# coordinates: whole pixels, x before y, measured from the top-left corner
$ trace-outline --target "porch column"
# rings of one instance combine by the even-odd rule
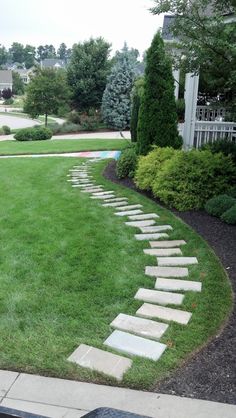
[[[183,136],[184,148],[187,150],[193,148],[194,142],[194,136],[196,117],[197,100],[198,92],[199,80],[199,76],[192,73],[187,73],[185,80],[185,121],[183,131]]]

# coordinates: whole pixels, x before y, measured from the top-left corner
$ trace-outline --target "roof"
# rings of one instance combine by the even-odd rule
[[[13,83],[12,82],[12,71],[10,70],[0,70],[0,83],[9,84]]]
[[[171,30],[171,26],[172,26],[174,22],[176,17],[173,15],[164,15],[164,18],[162,32],[162,36],[164,41],[172,41],[177,40],[175,36],[173,34]]]
[[[41,63],[42,67],[47,68],[64,68],[65,66],[65,62],[64,60],[55,58],[51,59],[48,58],[41,61]]]

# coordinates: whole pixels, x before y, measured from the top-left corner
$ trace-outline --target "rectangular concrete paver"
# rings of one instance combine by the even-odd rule
[[[150,213],[148,214],[137,215],[131,216],[128,218],[131,220],[139,220],[152,219],[159,218],[159,215],[158,215],[154,213]]]
[[[156,361],[160,358],[166,347],[166,345],[158,342],[147,339],[128,333],[121,331],[115,330],[106,340],[104,343],[107,346],[115,350],[117,350],[130,355],[138,356],[147,358]]]
[[[149,276],[156,277],[187,277],[188,275],[188,268],[172,267],[163,267],[147,266],[145,269],[145,274]]]
[[[158,303],[156,304],[165,305],[172,304],[181,305],[183,301],[184,297],[184,295],[176,293],[167,292],[148,289],[142,288],[140,288],[137,292],[134,297],[135,299],[144,301],[145,302]]]
[[[94,183],[90,183],[88,184],[84,185],[86,184],[81,185],[81,184],[77,186],[80,187],[82,189],[86,189],[84,188],[95,186],[95,184]]]
[[[145,254],[149,255],[158,256],[164,256],[181,255],[182,253],[182,251],[178,248],[153,248],[151,249],[145,249],[143,250]]]
[[[156,305],[145,303],[137,310],[136,315],[143,317],[150,318],[156,318],[168,321],[172,321],[183,325],[187,325],[190,319],[192,314],[189,312],[171,308]]]
[[[107,199],[103,202],[109,203],[113,203],[121,201],[127,200],[129,199],[125,197],[121,197],[119,198]]]
[[[157,257],[157,261],[159,266],[179,266],[197,264],[198,262],[198,261],[196,257]]]
[[[139,209],[137,210],[133,210],[120,212],[116,212],[115,215],[118,216],[123,216],[121,217],[125,216],[139,214],[143,213],[141,209],[140,211]]]
[[[167,324],[154,321],[136,317],[120,313],[115,319],[114,319],[110,325],[112,327],[122,331],[124,331],[136,334],[140,336],[157,340],[160,339],[168,327]]]
[[[142,220],[140,221],[131,221],[125,222],[126,225],[134,227],[139,227],[150,226],[155,224],[155,220]]]
[[[161,290],[180,291],[192,291],[201,292],[202,286],[201,282],[187,280],[169,279],[161,278],[157,278],[155,285],[155,289]]]
[[[34,403],[36,408],[38,404],[44,404],[46,407],[51,405],[63,408],[70,408],[72,415],[65,415],[64,418],[78,418],[73,415],[74,409],[88,411],[104,406],[156,418],[235,418],[236,414],[236,406],[227,404],[204,401],[200,400],[161,394],[102,385],[91,384],[83,382],[24,374],[21,374],[9,392],[9,400],[14,399],[23,400]],[[42,415],[51,416],[47,413]],[[62,418],[59,414],[57,418]]]
[[[97,192],[93,193],[93,196],[104,196],[109,195],[114,193],[114,191],[110,190],[112,191],[107,191]]]
[[[71,355],[68,360],[77,364],[84,367],[109,375],[118,380],[122,380],[124,373],[131,367],[132,363],[130,359],[117,355],[83,344],[81,344]]]
[[[152,240],[152,239],[154,240],[162,238],[168,237],[168,234],[164,233],[154,233],[152,234],[137,234],[136,233],[135,238],[140,241],[145,240]]]
[[[92,196],[89,198],[94,199],[101,199],[101,200],[106,198],[109,197],[115,197],[115,195],[111,195],[113,194],[109,195],[97,196]]]
[[[173,228],[169,225],[162,225],[158,226],[142,227],[140,228],[143,233],[154,233],[163,231],[168,230],[172,230]]]
[[[144,206],[140,204],[136,204],[134,205],[129,205],[125,206],[120,210],[124,211],[122,210],[126,211],[135,209],[139,209]]]
[[[187,243],[183,240],[167,240],[169,241],[164,241],[150,242],[150,246],[153,248],[168,248],[177,247],[183,245],[184,245]]]
[[[99,191],[102,191],[102,188],[90,188],[92,189],[89,188],[87,189],[82,190],[83,193],[91,193]]]
[[[118,208],[122,206],[127,205],[127,201],[121,201],[117,202],[111,203],[106,203],[101,206],[108,207],[114,207],[114,208],[118,207]]]
[[[13,372],[0,370],[0,398],[5,396],[7,392],[15,381],[18,376],[18,374],[17,372]]]

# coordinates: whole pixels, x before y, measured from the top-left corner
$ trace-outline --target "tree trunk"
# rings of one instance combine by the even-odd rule
[[[48,115],[49,114],[45,113],[45,127],[47,127],[48,121]]]

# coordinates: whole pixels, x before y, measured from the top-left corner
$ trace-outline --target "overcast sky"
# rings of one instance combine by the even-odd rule
[[[101,36],[111,43],[114,51],[122,48],[124,41],[127,41],[129,47],[137,48],[141,53],[148,48],[155,33],[162,25],[162,17],[158,16],[153,16],[148,9],[153,6],[153,0],[38,0],[0,0],[0,44],[10,47],[12,42],[16,41],[25,44],[30,44],[36,46],[43,44],[52,44],[57,48],[61,42],[65,42],[69,48],[75,43],[94,37]]]

